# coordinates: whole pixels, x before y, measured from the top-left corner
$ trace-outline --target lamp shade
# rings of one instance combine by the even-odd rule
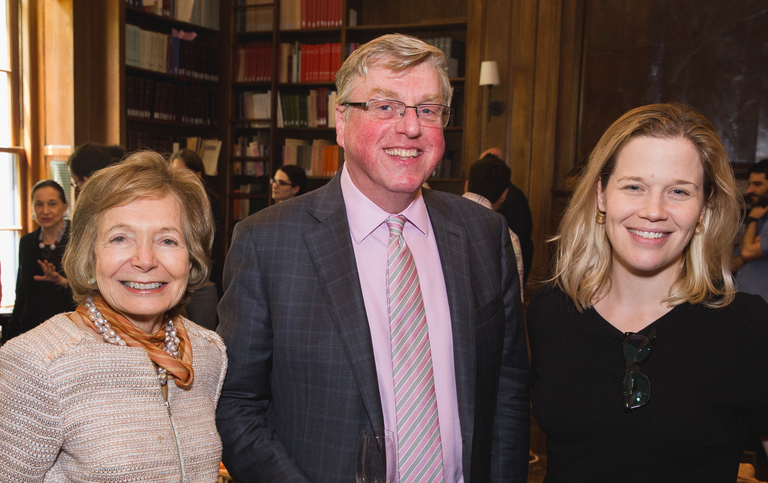
[[[488,85],[495,86],[500,84],[499,74],[497,61],[484,61],[481,63],[480,78],[479,85],[482,86]]]

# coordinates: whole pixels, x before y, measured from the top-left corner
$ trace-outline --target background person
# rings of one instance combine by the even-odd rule
[[[488,154],[471,165],[468,178],[465,185],[464,197],[496,212],[507,196],[508,190],[508,180],[511,175],[511,170],[501,159],[494,155]],[[524,266],[519,238],[510,228],[509,232],[515,255],[521,289],[521,301],[524,297]]]
[[[74,310],[75,306],[62,265],[62,258],[69,239],[69,222],[65,217],[68,207],[64,191],[58,183],[52,180],[41,180],[33,186],[31,197],[33,209],[33,217],[39,226],[36,230],[21,237],[19,245],[19,263],[16,286],[16,299],[12,315],[8,327],[4,328],[3,335],[4,340],[8,340],[39,325],[49,318],[59,313]]]
[[[503,215],[506,219],[510,229],[517,235],[519,239],[524,268],[523,279],[525,284],[527,281],[531,269],[534,250],[534,245],[532,239],[532,230],[533,226],[532,217],[528,201],[524,193],[508,179],[506,186],[508,190],[504,200],[496,211]],[[497,148],[489,148],[481,154],[479,159],[483,159],[488,155],[493,155],[504,162],[504,156],[501,150]]]
[[[363,429],[386,428],[398,434],[400,483],[527,481],[529,428],[526,343],[520,308],[520,288],[508,230],[503,219],[485,208],[451,194],[420,189],[444,154],[443,128],[448,122],[451,91],[442,51],[413,37],[386,34],[358,48],[345,62],[337,76],[336,133],[347,160],[329,184],[291,201],[264,209],[237,224],[226,264],[218,330],[227,345],[231,364],[217,412],[217,423],[224,446],[224,463],[235,481],[354,483],[357,451]],[[416,404],[405,403],[396,380],[412,366],[406,351],[425,368],[413,382]],[[400,303],[397,281],[401,272],[410,274],[403,284],[409,297]],[[425,416],[409,419],[396,409],[396,402]],[[415,458],[407,458],[408,450],[425,441],[427,450]]]
[[[532,410],[547,439],[547,482],[606,481],[635,482],[667,481],[734,482],[749,430],[768,435],[768,385],[754,382],[768,380],[768,305],[760,297],[736,292],[730,270],[732,242],[738,228],[741,201],[725,151],[711,123],[693,108],[679,104],[660,104],[634,108],[611,125],[594,148],[565,213],[558,234],[554,282],[532,298],[527,316],[532,357]]]
[[[274,178],[270,182],[272,186],[272,197],[277,202],[285,201],[294,197],[306,193],[307,177],[303,168],[296,165],[285,165],[276,171]]]
[[[216,309],[219,299],[219,289],[223,268],[216,256],[219,252],[224,228],[224,214],[222,205],[214,191],[210,188],[203,163],[199,156],[193,150],[183,149],[171,155],[170,162],[177,167],[185,167],[193,171],[204,184],[213,215],[215,226],[215,233],[213,241],[211,257],[212,261],[211,274],[207,283],[202,287],[193,292],[189,302],[186,306],[186,313],[190,319],[210,330],[215,330],[217,323]]]
[[[215,428],[214,413],[227,365],[225,349],[218,335],[176,315],[193,291],[208,280],[208,254],[213,234],[212,216],[203,186],[191,171],[171,167],[159,154],[139,151],[120,164],[97,172],[84,186],[73,217],[70,244],[63,260],[78,307],[76,312],[60,314],[0,347],[0,481],[70,481],[93,482],[138,481],[216,481],[220,462],[221,444]]]
[[[119,162],[122,158],[125,152],[120,146],[114,145],[109,146],[95,143],[87,143],[77,148],[67,161],[67,163],[73,182],[78,188],[82,189],[84,183],[99,170]]]
[[[744,221],[745,232],[740,244],[738,252],[733,264],[733,270],[738,273],[736,278],[737,288],[741,291],[758,295],[768,301],[768,178],[768,159],[764,159],[752,165],[749,170],[749,182],[746,197],[751,206],[747,216]]]

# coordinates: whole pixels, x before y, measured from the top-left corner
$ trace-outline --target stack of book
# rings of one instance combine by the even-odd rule
[[[126,65],[168,74],[180,75],[214,82],[219,80],[216,65],[217,56],[215,47],[192,41],[197,35],[175,29],[169,34],[145,30],[134,25],[126,24]]]
[[[219,0],[126,0],[126,5],[134,7],[141,8],[146,12],[201,26],[215,30],[219,30],[219,13],[220,9],[219,4]]]
[[[264,176],[268,171],[267,167],[268,161],[236,161],[232,163],[233,165],[233,174],[238,175],[253,176],[255,177]]]
[[[268,45],[259,46],[239,47],[235,52],[233,66],[233,77],[235,82],[269,82],[272,78],[272,69],[273,53],[272,46]]]
[[[329,177],[334,175],[339,168],[343,152],[340,147],[325,139],[314,139],[311,145],[307,140],[286,138],[283,148],[283,165],[297,165],[303,168],[308,176],[312,176]]]
[[[297,42],[293,43],[280,43],[279,58],[278,80],[283,83],[314,82],[334,82],[338,71],[341,65],[341,43],[315,44],[303,44]]]
[[[336,92],[327,88],[309,89],[308,94],[290,94],[280,93],[279,103],[282,108],[282,116],[283,122],[286,127],[335,127],[335,116]]]
[[[235,113],[236,119],[250,120],[250,127],[257,128],[268,128],[270,124],[271,114],[271,90],[264,92],[254,92],[250,91],[240,92],[237,95],[237,101]]]
[[[132,117],[207,126],[216,124],[216,93],[210,89],[187,85],[182,86],[138,77],[126,76],[126,107],[128,116]]]
[[[233,152],[236,157],[261,157],[266,158],[270,156],[270,143],[269,132],[263,129],[252,136],[239,136]]]
[[[280,30],[308,29],[329,28],[339,28],[342,24],[342,0],[280,0],[281,15],[280,24]]]

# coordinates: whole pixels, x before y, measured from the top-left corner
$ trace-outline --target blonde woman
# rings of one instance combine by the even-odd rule
[[[532,366],[531,380],[533,413],[547,437],[548,483],[594,481],[637,482],[667,481],[734,482],[748,431],[768,432],[768,305],[759,297],[735,292],[729,266],[733,242],[740,220],[740,198],[725,151],[711,123],[692,108],[678,104],[657,104],[633,109],[610,126],[593,151],[567,209],[557,237],[557,256],[553,281],[533,298],[528,313]]]

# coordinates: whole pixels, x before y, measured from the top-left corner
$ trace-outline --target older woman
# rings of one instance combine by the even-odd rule
[[[39,325],[49,318],[59,313],[73,310],[75,307],[62,266],[62,258],[69,239],[69,221],[64,218],[69,206],[64,191],[55,180],[41,180],[33,186],[31,197],[33,209],[33,217],[40,227],[21,238],[19,246],[19,264],[16,288],[16,299],[12,317],[8,327],[3,335],[6,340],[25,332]]]
[[[645,106],[630,111],[609,127],[592,153],[559,228],[554,282],[534,296],[527,313],[533,364],[531,378],[533,413],[547,437],[547,483],[597,481],[636,482],[667,481],[722,482],[735,481],[747,434],[751,430],[768,434],[768,307],[760,297],[735,292],[730,267],[732,245],[739,223],[741,201],[725,151],[711,123],[692,108],[677,103]]]
[[[218,336],[177,315],[191,291],[207,281],[213,222],[209,204],[202,184],[192,171],[172,167],[156,153],[138,152],[120,164],[98,171],[83,188],[73,217],[70,243],[63,262],[76,301],[80,303],[75,312],[58,314],[36,328],[0,347],[0,481],[79,481],[83,482],[150,481],[155,482],[216,481],[222,447],[214,424],[214,413],[227,365],[224,345]]]
[[[272,185],[272,197],[277,202],[282,202],[300,195],[306,193],[307,177],[303,168],[296,165],[285,165],[276,171],[274,178],[270,181]]]

